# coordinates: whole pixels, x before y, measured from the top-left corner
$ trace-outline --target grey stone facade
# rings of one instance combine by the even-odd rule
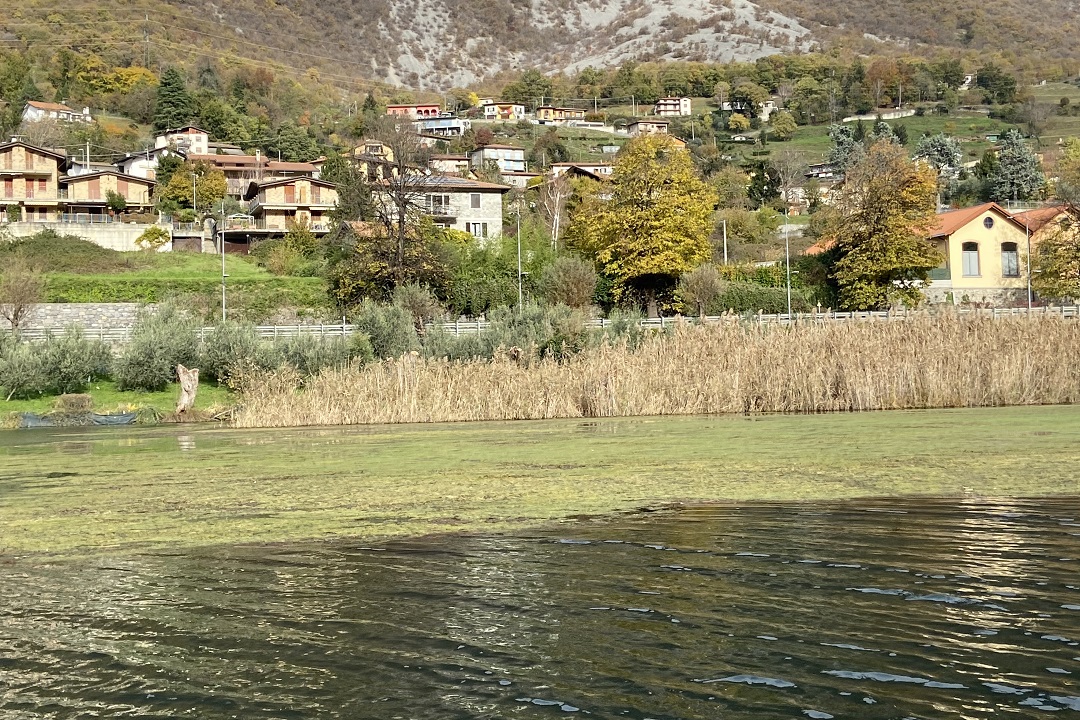
[[[62,329],[74,324],[79,325],[88,330],[113,328],[130,327],[134,324],[140,305],[136,303],[44,303],[36,306],[31,314],[23,323],[24,329]],[[10,327],[6,319],[0,318],[0,327],[8,331]]]

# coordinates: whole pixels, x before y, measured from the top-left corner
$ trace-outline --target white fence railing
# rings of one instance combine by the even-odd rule
[[[712,324],[728,322],[743,322],[757,324],[775,324],[876,321],[902,321],[924,315],[925,311],[900,311],[839,312],[815,312],[788,314],[731,314],[702,317],[678,316],[638,320],[640,327],[662,330],[681,324]],[[289,338],[301,335],[311,335],[321,337],[346,337],[355,332],[357,326],[347,323],[332,324],[311,324],[256,326],[256,334],[265,339]],[[441,330],[453,335],[476,334],[488,329],[492,323],[484,320],[457,320],[446,322],[426,324],[427,331]],[[959,308],[951,311],[963,316],[981,316],[996,319],[1027,316],[1029,311],[1025,308]],[[131,327],[84,328],[84,336],[114,344],[123,343],[130,337]],[[1035,307],[1030,311],[1032,316],[1050,315],[1075,319],[1080,318],[1080,306]],[[26,328],[19,333],[22,338],[31,341],[40,341],[50,334],[56,335],[63,332],[63,327],[51,328]],[[595,319],[587,323],[590,328],[604,328],[613,325],[611,320]],[[210,333],[213,328],[207,327],[200,330],[201,336]]]

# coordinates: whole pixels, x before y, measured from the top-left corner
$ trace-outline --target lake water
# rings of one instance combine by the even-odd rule
[[[899,500],[820,505],[709,507],[563,525],[559,530],[520,537],[448,537],[368,547],[347,543],[202,549],[67,562],[0,560],[0,718],[177,717],[226,718],[551,718],[578,714],[604,718],[973,718],[1080,713],[1080,498],[1047,500]]]

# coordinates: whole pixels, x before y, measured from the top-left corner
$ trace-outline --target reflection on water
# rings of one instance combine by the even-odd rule
[[[344,543],[217,549],[92,561],[90,566],[13,562],[0,568],[0,715],[66,718],[101,716],[241,718],[541,718],[583,713],[612,718],[981,718],[1001,712],[1022,716],[1080,709],[1080,499],[1006,502],[921,500],[819,505],[707,508],[566,527],[566,533],[513,538],[451,538],[366,547]]]

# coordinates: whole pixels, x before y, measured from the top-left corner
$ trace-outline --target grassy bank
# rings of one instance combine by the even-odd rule
[[[683,501],[792,501],[904,495],[1032,496],[1079,493],[1075,467],[1080,458],[1080,407],[1047,407],[795,416],[657,418],[242,431],[172,427],[131,430],[0,432],[0,553],[125,551],[146,547],[351,537],[375,538],[455,531],[503,532],[586,514],[600,514]]]
[[[118,390],[115,382],[103,380],[94,383],[87,391],[93,401],[93,411],[104,414],[136,410],[151,409],[163,414],[174,410],[179,396],[179,385],[173,385],[161,392],[148,392],[132,390],[124,391]],[[0,397],[0,426],[15,426],[17,414],[25,412],[43,414],[55,410],[58,396],[46,396],[31,399],[5,401]],[[226,388],[212,382],[200,383],[196,399],[195,409],[199,411],[210,411],[216,409],[225,409],[235,404],[235,398]]]
[[[44,301],[77,303],[126,302],[156,303],[173,296],[186,296],[189,306],[210,317],[220,314],[221,260],[219,255],[194,253],[118,252],[75,237],[43,232],[35,237],[0,246],[0,262],[11,257],[18,257],[33,267],[42,268],[45,274]],[[273,275],[246,257],[229,254],[226,259],[228,305],[234,316],[258,321],[287,306],[316,313],[328,312],[329,304],[325,280],[315,277],[289,277]]]
[[[1075,403],[1080,397],[1080,375],[1073,360],[1080,355],[1080,323],[1055,317],[993,319],[944,313],[916,315],[904,321],[802,323],[789,328],[735,322],[703,326],[682,326],[671,334],[648,337],[634,351],[621,344],[593,347],[566,359],[516,360],[505,354],[493,360],[457,362],[408,356],[359,368],[328,370],[298,386],[300,377],[287,370],[265,375],[248,386],[237,421],[242,428],[347,424],[765,412],[793,413]]]

